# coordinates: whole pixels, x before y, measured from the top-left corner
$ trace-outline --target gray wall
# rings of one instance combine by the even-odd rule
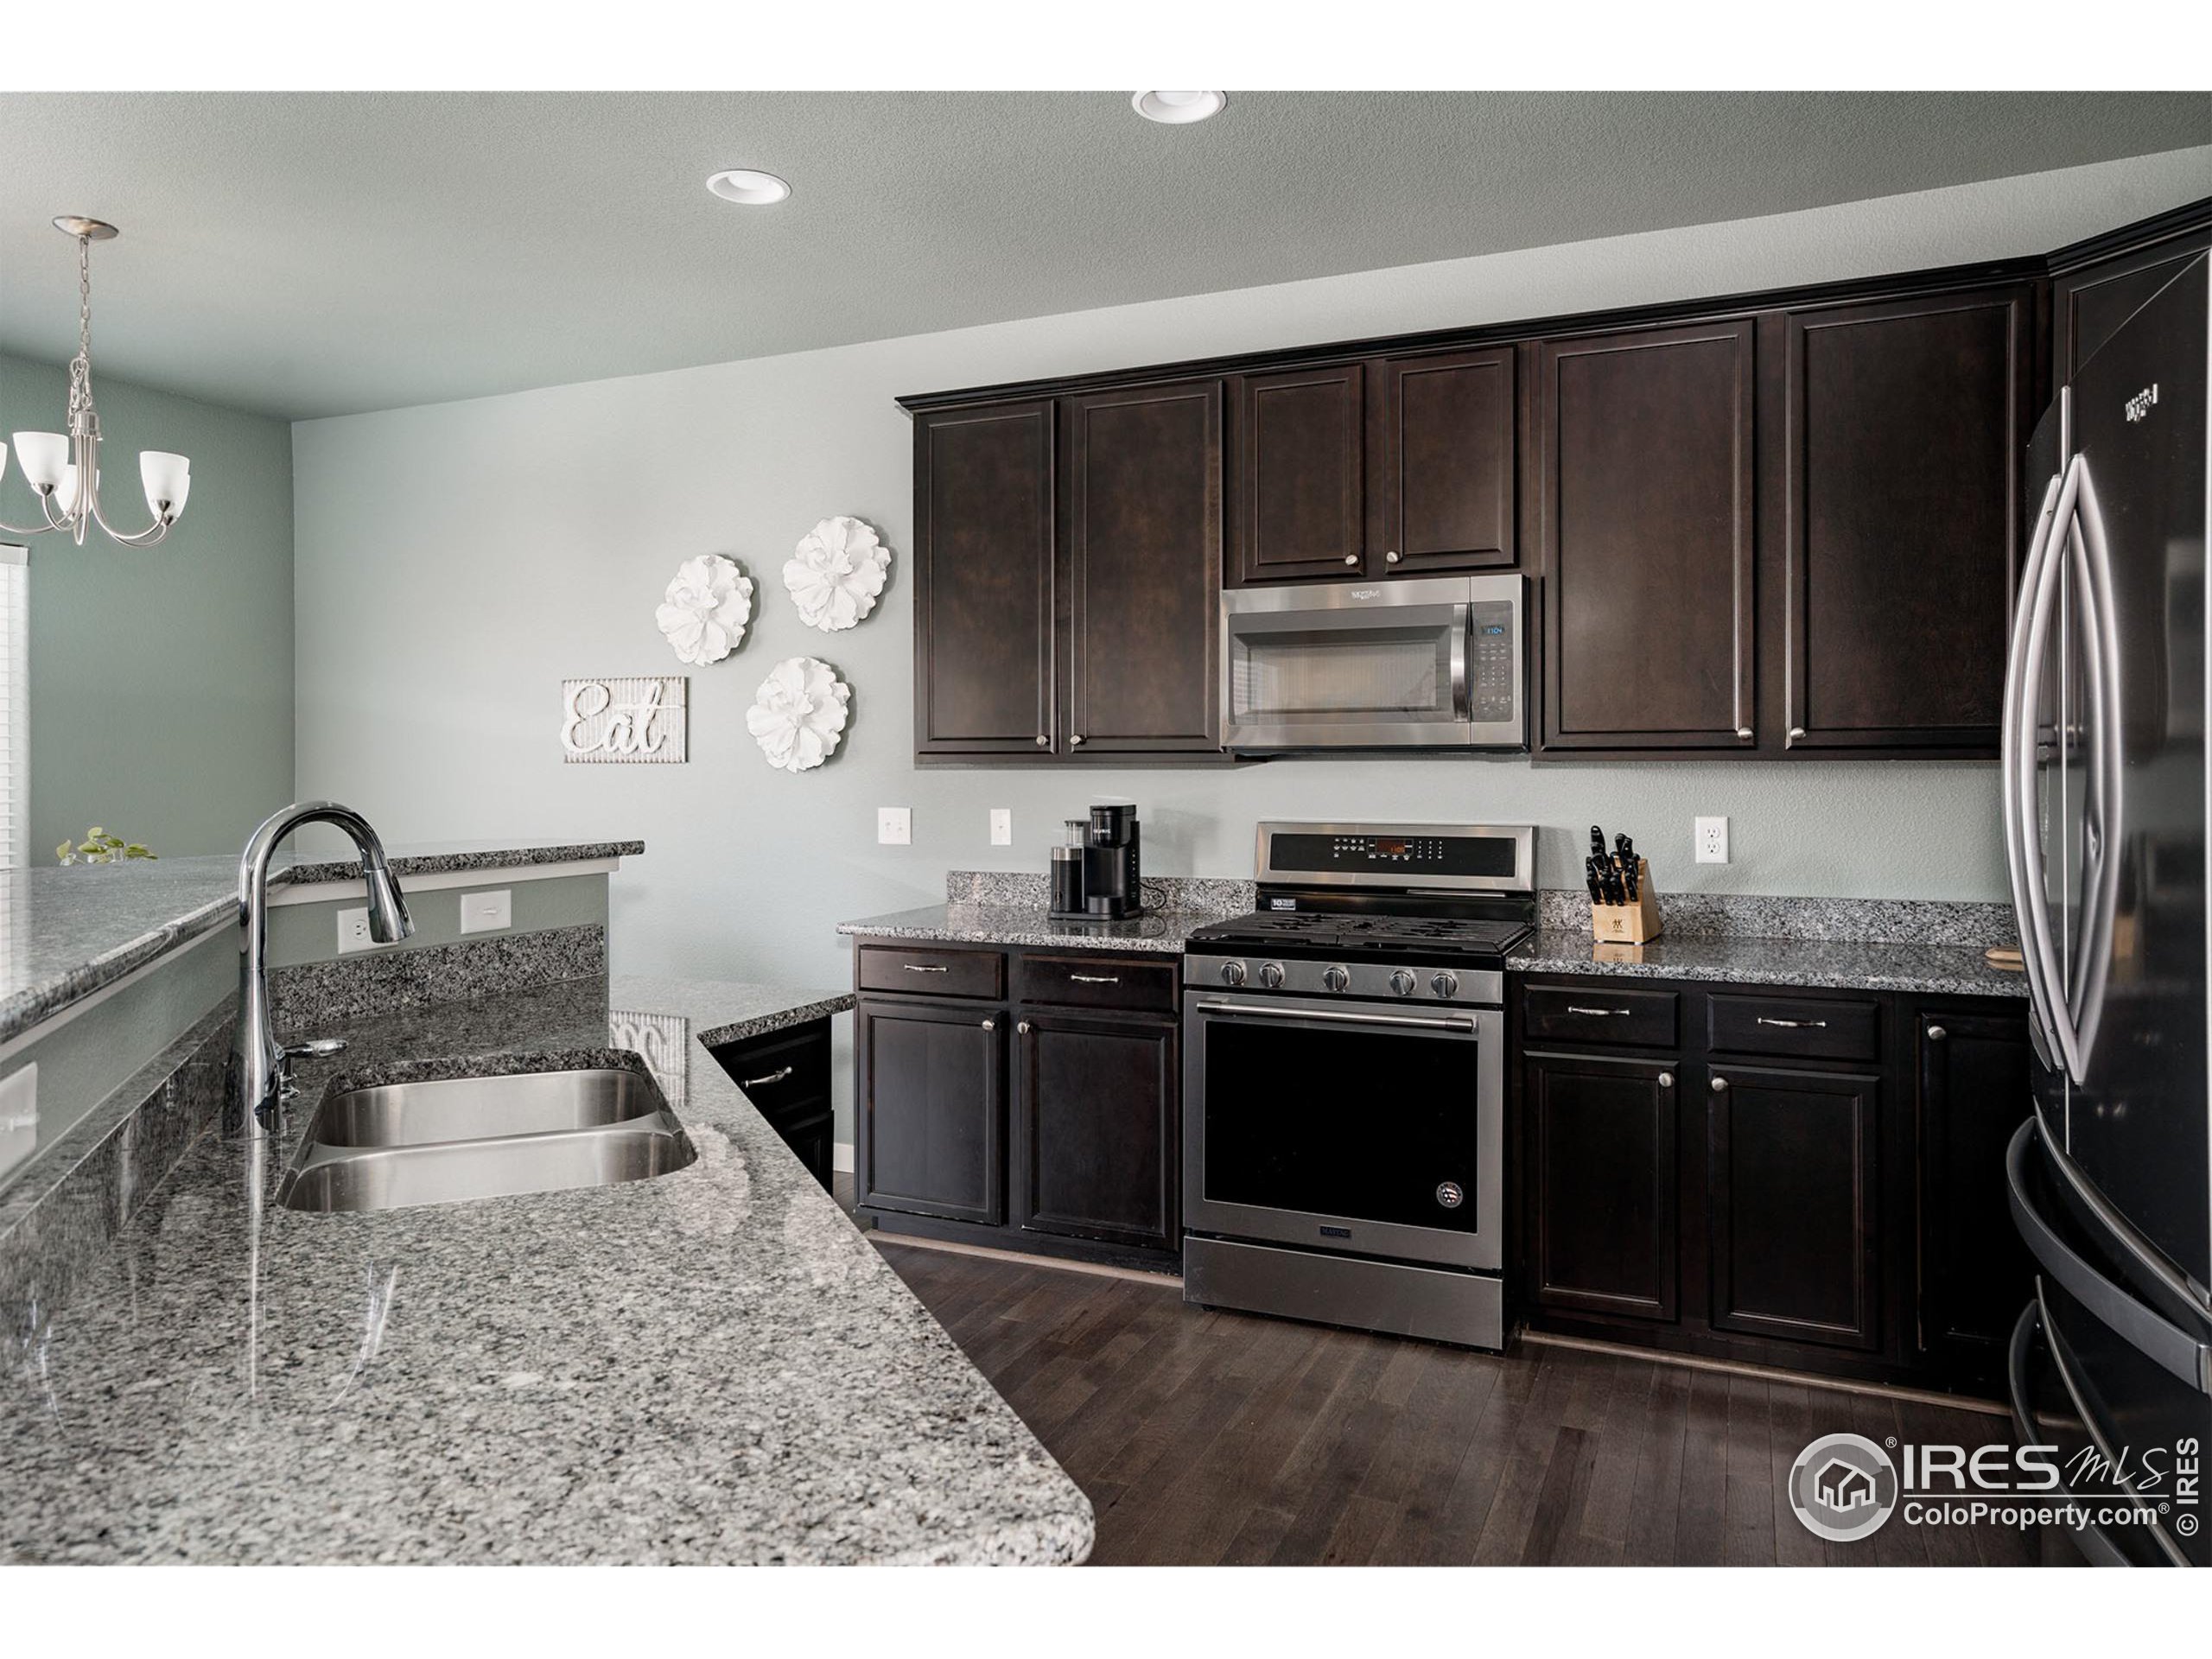
[[[287,423],[103,378],[94,381],[105,438],[104,504],[126,531],[149,522],[138,480],[137,453],[147,448],[181,452],[193,461],[192,498],[171,535],[152,550],[123,548],[95,530],[81,549],[53,532],[29,537],[30,852],[34,863],[52,863],[56,843],[96,823],[170,855],[236,852],[255,822],[289,799],[293,766],[292,513],[291,433]],[[64,369],[0,354],[0,436],[11,451],[0,492],[0,521],[35,523],[36,505],[5,436],[17,429],[60,430],[66,422],[67,377]]]
[[[1589,823],[1634,833],[1662,888],[1989,899],[2004,897],[1993,767],[1923,763],[1572,765],[1535,769],[1523,760],[1278,762],[1233,772],[917,771],[911,758],[910,428],[894,394],[1235,351],[1777,286],[2036,251],[2212,191],[2212,151],[2197,151],[1808,213],[1025,321],[474,401],[302,423],[295,429],[299,786],[355,802],[392,837],[641,834],[650,850],[613,878],[611,945],[615,968],[837,984],[849,978],[836,920],[938,899],[947,866],[1041,869],[1053,825],[1094,792],[1126,791],[1141,803],[1154,872],[1248,875],[1253,821],[1272,816],[1483,818],[1541,824],[1542,879],[1568,884]],[[562,677],[679,671],[652,622],[659,593],[680,559],[710,551],[734,556],[756,582],[754,627],[735,657],[690,673],[691,761],[682,766],[563,766],[556,736]],[[827,637],[802,626],[779,583],[780,564],[811,523],[842,512],[876,523],[897,552],[884,601],[855,632]],[[853,722],[839,755],[815,774],[772,772],[745,730],[743,712],[771,664],[797,652],[830,660],[854,685]],[[1728,815],[1735,861],[1722,868],[1689,861],[1691,817]],[[912,847],[874,844],[878,804],[914,808]],[[1014,847],[988,845],[987,809],[1014,809]]]

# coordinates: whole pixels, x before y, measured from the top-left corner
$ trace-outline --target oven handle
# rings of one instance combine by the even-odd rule
[[[1263,1005],[1206,1001],[1196,1004],[1197,1011],[1203,1014],[1255,1016],[1287,1021],[1320,1021],[1349,1025],[1442,1030],[1473,1035],[1479,1025],[1473,1016],[1442,1017],[1362,1014],[1326,1010],[1277,1008]]]

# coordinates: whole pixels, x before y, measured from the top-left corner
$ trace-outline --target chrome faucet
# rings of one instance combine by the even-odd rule
[[[226,1086],[225,1133],[260,1140],[275,1126],[289,1058],[296,1052],[328,1052],[343,1045],[312,1044],[290,1051],[278,1045],[273,1034],[266,977],[268,869],[277,842],[299,826],[315,822],[332,823],[347,833],[359,851],[366,889],[370,934],[377,943],[393,944],[412,933],[413,925],[377,833],[357,811],[334,802],[296,802],[272,815],[256,829],[243,851],[239,867],[240,978],[238,1014]]]

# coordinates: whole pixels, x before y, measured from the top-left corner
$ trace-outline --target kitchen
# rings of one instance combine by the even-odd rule
[[[2196,1534],[1914,1520],[1819,1532],[1794,1460],[1826,1435],[1920,1449],[2060,1440],[2098,1330],[2078,1222],[2036,1208],[2035,1079],[2088,1101],[2098,995],[2031,949],[2035,904],[2104,930],[2117,1012],[2189,886],[2091,858],[2082,891],[2014,894],[2023,830],[2138,802],[2089,741],[2031,794],[2040,691],[2113,680],[2026,671],[2096,584],[2078,468],[2108,414],[2045,416],[2212,241],[2212,132],[2199,98],[2084,96],[2074,140],[2005,162],[2050,111],[1932,95],[1888,110],[1900,153],[1976,133],[1941,181],[1873,145],[1846,181],[1803,162],[1782,200],[1729,212],[1726,168],[1659,226],[1596,210],[1547,240],[1172,267],[1135,288],[1068,213],[1024,264],[865,314],[857,299],[869,240],[802,95],[297,95],[207,94],[194,122],[155,94],[10,99],[10,149],[37,160],[8,190],[1,522],[37,522],[38,434],[65,422],[84,258],[111,518],[138,449],[200,463],[162,549],[28,532],[30,743],[57,745],[47,570],[80,560],[105,582],[250,587],[190,643],[105,645],[140,732],[207,769],[183,817],[120,760],[34,749],[16,1052],[109,1030],[124,1075],[41,1047],[35,1147],[0,1178],[0,1249],[22,1338],[5,1412],[11,1560],[222,1561],[1991,1564],[2202,1554]],[[516,156],[562,119],[683,180],[636,189],[671,230],[620,278],[663,300],[707,270],[777,301],[692,322],[669,302],[579,334],[611,279],[555,254],[486,303],[460,215],[569,213],[608,250],[625,232],[489,160],[427,181],[413,226],[273,222],[194,267],[190,174],[279,200],[431,156]],[[1289,153],[1319,157],[1361,120],[1455,130],[1502,168],[1479,94],[1230,94],[1204,119],[1122,92],[1008,96],[990,154],[1077,143],[1217,211]],[[1589,148],[1720,124],[1744,171],[1785,127],[1858,118],[1773,97],[1705,111],[1557,94]],[[296,282],[364,339],[301,366],[315,327],[233,298],[248,340],[191,328],[239,259],[296,236],[312,251]],[[910,95],[875,131],[850,96],[844,143],[871,159],[906,131],[925,172],[974,134],[973,94]],[[149,684],[263,645],[282,656],[210,743],[203,702]],[[359,808],[367,838],[308,823],[242,905],[238,849],[289,800]],[[572,1137],[632,1178],[582,1179],[552,1154],[527,1077],[578,1076]],[[273,1059],[242,1065],[238,944],[265,925]],[[498,1139],[524,1184],[446,1188],[438,1149]],[[503,1120],[423,1150],[391,1090]],[[160,859],[52,869],[88,822],[141,837]],[[2187,640],[2079,634],[2081,651],[2198,666]],[[247,470],[198,435],[263,456],[270,524],[239,527]],[[2199,409],[2166,324],[2156,414]],[[2188,1317],[2157,1288],[2133,1298],[2169,1333]],[[122,233],[57,235],[48,221],[81,210]],[[931,245],[871,195],[921,271]]]

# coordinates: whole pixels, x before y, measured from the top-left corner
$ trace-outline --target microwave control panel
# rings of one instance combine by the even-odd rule
[[[1471,719],[1478,723],[1510,721],[1516,718],[1517,688],[1515,669],[1517,643],[1516,607],[1507,603],[1486,602],[1472,605],[1470,616],[1471,645],[1469,696]]]

